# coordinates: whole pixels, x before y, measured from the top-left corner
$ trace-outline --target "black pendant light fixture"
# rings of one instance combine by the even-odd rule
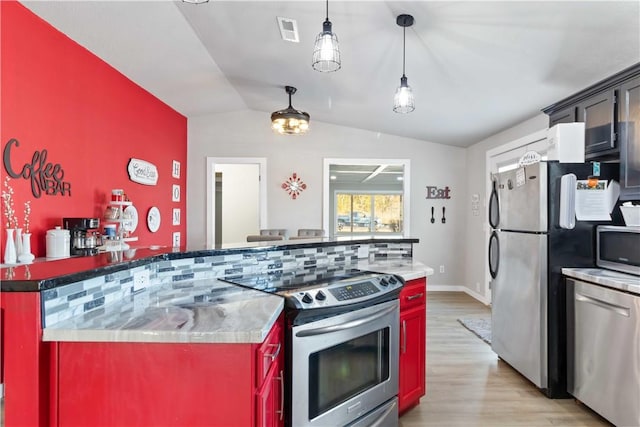
[[[415,100],[411,89],[407,82],[407,78],[405,74],[405,57],[406,35],[406,28],[413,25],[414,21],[413,16],[406,14],[402,14],[397,17],[396,23],[403,28],[403,72],[400,85],[397,89],[394,98],[394,104],[393,111],[399,113],[408,113],[414,111],[415,107]]]
[[[332,24],[329,20],[328,15],[328,0],[326,0],[326,18],[323,24],[323,30],[318,35],[315,40],[312,62],[313,69],[322,72],[331,72],[336,71],[341,68],[341,60],[337,36],[332,31]]]
[[[294,87],[290,86],[285,86],[285,90],[289,97],[289,106],[285,109],[271,113],[272,129],[281,134],[303,134],[308,130],[309,126],[310,115],[308,113],[297,110],[292,107],[291,98],[293,94],[298,90]]]

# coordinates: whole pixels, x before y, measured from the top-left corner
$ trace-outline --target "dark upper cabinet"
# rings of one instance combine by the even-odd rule
[[[576,122],[576,107],[570,107],[552,114],[549,117],[549,127],[552,127],[557,124],[562,123],[571,123]]]
[[[640,76],[621,85],[618,91],[618,131],[620,144],[620,170],[621,200],[640,200]]]
[[[577,122],[585,122],[585,156],[587,159],[595,157],[594,154],[599,156],[603,153],[612,154],[620,152],[617,148],[615,127],[616,111],[616,98],[614,90],[606,90],[606,91],[590,97],[577,104]]]
[[[637,145],[638,132],[637,127],[637,110],[635,122],[622,118],[622,113],[633,116],[633,112],[629,108],[635,104],[637,108],[637,80],[640,76],[640,62],[573,95],[541,110],[549,115],[549,128],[559,123],[576,122],[585,122],[585,161],[620,161],[622,154],[630,159],[637,159],[640,152],[637,146],[626,141],[630,138]],[[628,174],[631,186],[633,179],[637,179],[637,163],[632,162]],[[636,86],[632,85],[635,80]]]

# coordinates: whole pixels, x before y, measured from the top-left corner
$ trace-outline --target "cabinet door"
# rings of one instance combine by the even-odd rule
[[[640,200],[640,77],[636,77],[622,85],[619,90],[619,115],[618,121],[620,140],[620,168],[621,200]]]
[[[577,121],[585,123],[585,154],[587,158],[594,158],[607,153],[602,152],[613,152],[616,147],[615,132],[615,94],[614,90],[608,90],[591,97],[579,103],[577,110]]]
[[[256,352],[256,369],[258,381],[256,395],[256,420],[255,425],[258,427],[282,427],[284,424],[284,352],[281,351],[284,340],[283,323],[283,316],[280,317]]]
[[[284,425],[284,377],[282,364],[278,362],[274,365],[272,370],[268,374],[262,387],[258,389],[256,400],[257,402],[256,427],[280,427]]]
[[[576,122],[576,111],[575,107],[570,107],[563,110],[554,113],[549,116],[549,127],[552,127],[557,124],[562,123],[571,123]]]
[[[400,414],[407,409],[419,403],[419,398],[425,394],[425,364],[426,342],[426,307],[424,305],[401,311],[400,318],[399,396],[398,394]]]

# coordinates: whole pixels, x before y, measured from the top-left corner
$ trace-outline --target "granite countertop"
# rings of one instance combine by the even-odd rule
[[[636,295],[640,295],[640,276],[633,275],[599,268],[563,268],[562,273],[566,276],[603,286],[632,293]]]
[[[56,323],[43,329],[43,341],[110,342],[214,343],[262,343],[283,309],[285,300],[278,296],[239,287],[214,279],[178,282],[160,286],[136,294],[122,301],[108,305],[102,310]]]
[[[356,269],[365,270],[381,273],[395,274],[401,277],[405,280],[412,280],[432,275],[434,270],[420,262],[412,259],[393,258],[391,259],[370,261],[368,260],[359,260]]]

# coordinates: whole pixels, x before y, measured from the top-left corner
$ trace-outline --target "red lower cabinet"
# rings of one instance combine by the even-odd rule
[[[426,338],[426,278],[408,281],[400,294],[400,347],[399,380],[399,410],[400,414],[419,403],[419,399],[425,394]]]
[[[58,426],[218,426],[223,427],[246,426],[278,426],[282,387],[277,379],[282,370],[283,353],[282,349],[283,331],[280,318],[263,344],[117,343],[85,343],[63,342],[59,344]]]

